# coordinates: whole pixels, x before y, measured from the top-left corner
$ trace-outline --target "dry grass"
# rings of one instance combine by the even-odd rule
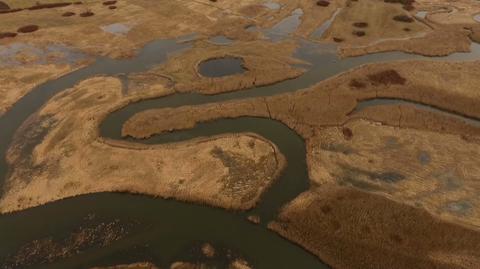
[[[400,75],[397,71],[393,70],[386,70],[373,74],[371,74],[367,76],[370,82],[375,85],[392,85],[396,84],[398,85],[402,85],[406,83],[406,79],[401,76]]]
[[[323,185],[314,191],[303,194],[282,210],[278,221],[269,226],[285,237],[298,243],[318,256],[323,260],[335,268],[393,268],[403,269],[408,268],[478,268],[480,264],[480,233],[460,226],[441,221],[433,217],[424,210],[400,204],[380,196],[363,192],[349,188]],[[457,255],[463,259],[457,260],[440,260],[432,256],[433,253],[448,255]]]
[[[146,96],[164,95],[169,91],[159,85],[154,89],[144,91],[137,95],[126,97],[122,95],[121,83],[117,79],[100,77],[86,80],[73,89],[58,95],[54,98],[41,110],[39,114],[50,115],[25,124],[22,130],[24,134],[36,133],[37,126],[47,126],[46,121],[58,122],[36,146],[26,143],[31,140],[29,135],[16,137],[13,148],[9,151],[9,162],[13,168],[5,194],[0,201],[0,208],[2,212],[14,211],[68,197],[84,194],[109,191],[138,193],[206,204],[223,208],[240,210],[252,208],[258,201],[261,195],[279,175],[284,165],[284,160],[275,146],[258,136],[251,134],[236,134],[205,138],[168,145],[143,146],[136,144],[99,139],[97,131],[99,123],[109,111]],[[29,156],[35,155],[32,162],[27,161],[22,153],[29,150]],[[26,174],[30,180],[25,182]]]

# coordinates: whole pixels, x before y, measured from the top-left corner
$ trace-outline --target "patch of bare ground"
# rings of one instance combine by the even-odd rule
[[[335,268],[462,268],[475,268],[480,266],[480,253],[477,247],[480,243],[480,232],[447,222],[442,221],[422,209],[405,205],[375,194],[364,192],[357,189],[332,185],[323,185],[301,195],[281,210],[278,220],[268,226],[283,236],[301,245]],[[454,255],[457,259],[447,259]]]
[[[12,173],[7,181],[5,191],[0,201],[0,212],[14,211],[81,194],[110,191],[138,193],[199,203],[231,209],[250,209],[257,203],[261,195],[278,176],[285,164],[285,160],[275,145],[254,134],[236,134],[192,140],[187,142],[152,146],[98,139],[98,126],[107,113],[142,97],[163,95],[171,93],[160,85],[136,95],[125,98],[122,93],[120,80],[100,77],[87,80],[76,87],[56,96],[37,114],[56,123],[40,141],[33,142],[31,162],[22,162],[25,141],[26,137],[18,136],[8,154],[8,161],[12,166]],[[35,124],[42,126],[41,117]],[[30,128],[27,122],[24,130]]]

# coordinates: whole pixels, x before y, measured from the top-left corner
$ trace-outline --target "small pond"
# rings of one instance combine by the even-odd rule
[[[241,74],[247,70],[243,67],[244,63],[243,59],[237,57],[233,57],[229,56],[230,57],[215,58],[204,61],[199,64],[198,69],[199,73],[203,76],[208,77],[220,77],[232,75],[237,74]]]

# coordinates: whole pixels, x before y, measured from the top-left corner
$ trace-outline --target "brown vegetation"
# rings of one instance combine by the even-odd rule
[[[11,9],[10,8],[7,4],[1,1],[0,2],[0,11],[7,10]]]
[[[54,8],[65,7],[70,5],[73,3],[48,3],[46,4],[38,4],[34,6],[27,8],[29,10],[34,10],[47,9]]]
[[[61,240],[54,239],[49,237],[32,241],[20,247],[16,253],[7,257],[1,268],[23,268],[34,265],[38,266],[42,264],[51,263],[58,260],[67,258],[94,247],[103,246],[107,246],[123,238],[129,234],[134,224],[131,223],[125,224],[118,220],[110,221],[112,222],[90,223],[79,227]],[[85,220],[90,222],[93,220]]]
[[[365,88],[366,86],[366,84],[365,83],[360,81],[356,79],[351,79],[349,83],[349,85],[350,87],[359,89],[360,88]]]
[[[101,267],[95,267],[89,269],[159,269],[157,266],[152,263],[148,262],[138,262],[140,263],[126,264],[117,265]]]
[[[39,28],[39,26],[35,25],[28,25],[26,26],[21,27],[16,31],[19,33],[29,33],[37,31]]]
[[[333,41],[337,43],[340,43],[344,41],[344,39],[343,38],[333,37]]]
[[[369,81],[375,85],[380,85],[378,84],[384,85],[388,85],[397,84],[401,85],[405,84],[406,80],[406,79],[401,76],[400,75],[397,71],[390,69],[391,70],[387,70],[372,74],[368,75],[368,77]]]
[[[360,31],[356,30],[352,32],[352,34],[358,37],[362,37],[366,35],[365,31]]]
[[[76,15],[76,13],[72,12],[66,12],[61,15],[64,17],[70,17]]]
[[[325,0],[321,0],[317,1],[316,5],[319,6],[326,7],[330,5],[330,2]]]
[[[9,9],[7,10],[0,10],[0,14],[5,14],[18,12],[24,10],[22,9]]]
[[[8,38],[12,38],[17,36],[17,33],[9,32],[2,32],[4,33],[0,33],[0,39]]]
[[[89,17],[94,16],[94,13],[90,11],[86,11],[81,13],[78,15],[81,17]]]
[[[345,139],[347,140],[351,140],[353,136],[353,132],[352,129],[351,129],[347,127],[343,127],[342,129],[342,133]]]
[[[406,15],[397,15],[393,17],[393,20],[401,22],[410,23],[411,23],[415,20],[411,17]]]
[[[368,27],[368,23],[364,22],[354,22],[352,25],[355,27],[360,28],[364,28]]]
[[[283,209],[277,221],[268,226],[288,239],[298,243],[317,255],[324,261],[335,268],[399,268],[479,268],[480,264],[480,233],[460,226],[439,220],[422,209],[400,204],[375,194],[367,193],[351,188],[324,185],[312,191],[308,192],[301,195]],[[449,255],[458,259],[448,259]]]
[[[117,9],[117,6],[109,6],[109,9],[112,10]]]
[[[103,5],[107,6],[116,4],[118,2],[115,0],[109,0],[111,1],[107,1],[103,2]]]
[[[385,3],[397,3],[402,4],[404,9],[409,11],[414,9],[413,4],[416,1],[414,0],[384,0]]]

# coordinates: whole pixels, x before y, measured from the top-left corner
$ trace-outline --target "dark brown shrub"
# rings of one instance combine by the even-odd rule
[[[73,12],[66,12],[61,15],[64,17],[70,17],[75,15],[75,13]]]
[[[94,13],[90,11],[86,11],[84,12],[79,14],[80,17],[89,17],[94,15]]]
[[[68,6],[72,4],[73,3],[50,3],[48,4],[38,4],[34,6],[27,8],[29,10],[38,10],[42,9],[55,8]]]
[[[401,22],[410,23],[411,23],[415,20],[411,17],[406,15],[397,15],[393,17],[393,20]]]
[[[116,4],[118,2],[115,0],[110,0],[112,1],[107,1],[103,2],[103,5],[107,6]]]
[[[356,79],[352,79],[349,84],[350,87],[359,89],[361,88],[365,88],[366,86],[366,84],[365,83],[360,81]]]
[[[399,75],[397,71],[391,69],[372,74],[367,76],[370,81],[374,84],[378,84],[387,85],[396,84],[401,85],[405,84],[406,80],[406,79]]]
[[[0,10],[0,14],[13,13],[18,12],[24,10],[22,9],[9,9],[7,10]]]
[[[346,127],[343,127],[342,129],[342,133],[345,139],[347,140],[351,140],[353,136],[353,132],[350,128]]]
[[[35,25],[28,25],[26,26],[21,27],[16,31],[19,33],[29,33],[37,31],[39,28],[39,26]]]
[[[109,6],[109,9],[113,10],[118,8],[115,6]]]
[[[403,31],[408,32],[412,31],[410,30],[412,29],[405,27],[407,28],[403,28]]]
[[[345,40],[343,38],[333,37],[333,41],[339,43],[343,42]]]
[[[368,27],[368,23],[364,22],[357,22],[353,23],[353,26],[359,28],[364,28]]]
[[[1,1],[0,2],[0,10],[10,10],[10,7],[5,3]]]
[[[325,7],[329,6],[330,2],[325,0],[321,0],[317,1],[316,5],[319,6]]]
[[[17,33],[7,32],[2,32],[4,33],[0,33],[0,39],[8,38],[12,38],[17,36]]]
[[[77,1],[72,4],[77,5],[81,5],[84,3],[80,1]]]
[[[413,5],[404,5],[403,8],[408,11],[410,11],[414,10],[414,9]]]
[[[414,9],[413,4],[416,1],[414,0],[384,0],[385,3],[397,3],[402,4],[404,9],[410,11]]]
[[[361,37],[366,35],[367,34],[363,31],[353,31],[352,34],[358,37]]]

